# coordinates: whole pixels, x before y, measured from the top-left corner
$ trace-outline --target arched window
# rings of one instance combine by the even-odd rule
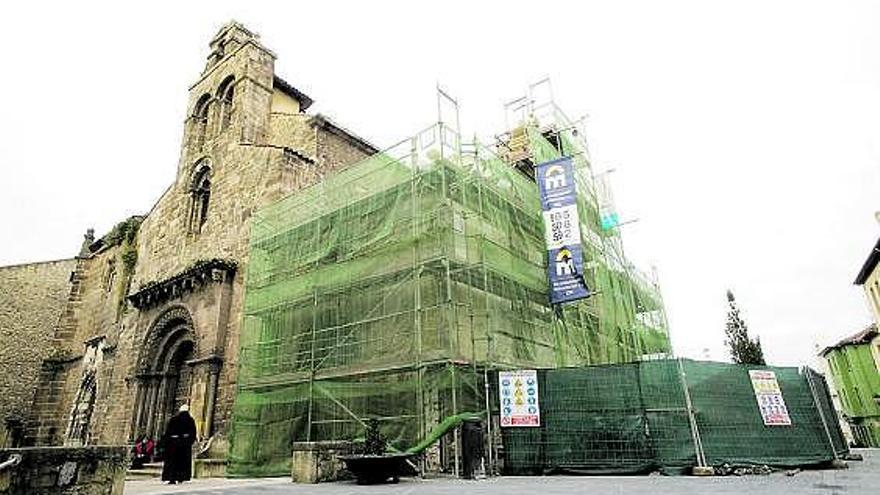
[[[209,110],[211,97],[209,94],[203,94],[196,103],[193,114],[193,132],[195,139],[196,147],[200,149],[204,144],[207,138]]]
[[[196,171],[193,177],[190,190],[191,202],[189,221],[189,231],[196,234],[200,233],[207,219],[211,192],[211,169],[207,161],[204,160],[195,166]]]
[[[220,103],[220,129],[222,130],[227,128],[231,122],[234,108],[233,106],[234,94],[234,76],[230,76],[225,78],[218,88],[216,97]]]

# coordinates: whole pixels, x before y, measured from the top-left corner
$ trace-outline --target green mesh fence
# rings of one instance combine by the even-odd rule
[[[383,433],[398,450],[413,446],[446,417],[466,411],[486,411],[484,369],[535,367],[539,368],[636,361],[647,355],[666,355],[671,351],[659,289],[624,258],[617,231],[600,229],[599,195],[582,143],[563,126],[554,133],[527,128],[533,163],[566,155],[575,157],[588,284],[598,295],[555,311],[548,303],[543,227],[537,185],[524,173],[478,144],[462,145],[453,129],[440,124],[256,213],[253,218],[240,355],[237,399],[234,407],[229,472],[236,477],[288,474],[292,441],[346,440],[361,436],[366,418],[378,418]],[[450,464],[451,439],[445,437],[428,459],[442,469]]]
[[[774,371],[791,418],[792,426],[764,426],[751,385],[748,370],[757,368],[731,364],[685,361],[686,380],[692,399],[700,435],[708,464],[737,463],[778,465],[783,466],[815,463],[831,459],[840,446],[830,443],[836,435],[828,436],[833,431],[839,432],[839,425],[833,420],[829,422],[830,431],[826,431],[822,416],[834,418],[832,411],[823,411],[822,394],[811,385],[811,380],[818,386],[824,386],[824,380],[816,375],[807,375],[808,371],[785,367],[765,368]]]
[[[538,371],[542,427],[536,428],[506,428],[502,430],[505,455],[504,468],[508,474],[543,474],[557,472],[595,474],[647,472],[657,470],[674,473],[699,464],[698,453],[705,458],[705,465],[767,465],[783,467],[809,465],[830,461],[846,450],[822,377],[809,369],[762,367],[774,371],[791,418],[791,426],[764,426],[748,372],[756,367],[685,360],[663,360],[628,364]]]

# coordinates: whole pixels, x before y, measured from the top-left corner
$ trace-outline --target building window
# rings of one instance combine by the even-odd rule
[[[860,392],[858,386],[854,385],[853,386],[853,392],[857,401],[859,410],[863,410],[865,408],[865,404],[864,403]]]
[[[873,308],[878,315],[880,315],[880,280],[874,281],[874,287],[871,288],[871,300]]]
[[[206,160],[203,160],[196,165],[194,177],[190,189],[190,204],[189,229],[190,233],[196,234],[200,233],[207,219],[208,212],[211,193],[211,169]]]
[[[196,103],[193,114],[193,134],[196,147],[201,150],[208,137],[209,111],[211,98],[209,94],[203,94]]]
[[[217,98],[220,103],[220,129],[223,130],[227,128],[231,122],[234,109],[233,105],[234,95],[234,80],[233,76],[229,76],[219,85],[217,92]]]
[[[875,288],[872,284],[871,286],[867,286],[866,292],[869,304],[871,310],[876,311],[877,309],[877,300]]]

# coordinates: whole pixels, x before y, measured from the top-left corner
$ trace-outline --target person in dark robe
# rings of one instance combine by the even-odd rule
[[[179,413],[170,419],[162,441],[165,451],[162,479],[170,484],[174,484],[190,480],[192,467],[192,446],[196,438],[196,429],[194,420],[189,413],[188,405],[182,405]]]

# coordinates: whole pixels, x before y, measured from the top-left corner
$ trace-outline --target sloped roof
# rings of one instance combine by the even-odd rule
[[[851,345],[857,345],[869,343],[872,340],[879,334],[876,324],[871,324],[860,332],[845,338],[833,345],[825,348],[818,354],[823,357],[830,351]]]
[[[300,103],[300,107],[303,112],[311,106],[314,101],[310,97],[293,86],[275,74],[273,81],[273,86],[295,99]]]
[[[319,113],[313,116],[311,120],[312,124],[318,127],[326,130],[347,140],[368,154],[376,154],[380,149],[365,139],[357,135],[351,131],[335,122],[325,115]]]
[[[854,282],[855,285],[863,285],[874,269],[880,260],[880,239],[878,239],[871,251],[868,257],[862,266]]]

